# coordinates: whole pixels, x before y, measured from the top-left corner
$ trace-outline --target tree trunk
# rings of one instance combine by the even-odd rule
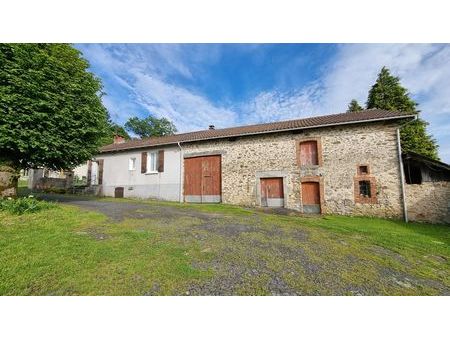
[[[17,196],[18,180],[20,176],[20,172],[18,169],[7,163],[0,163],[0,198],[5,197],[13,197]]]

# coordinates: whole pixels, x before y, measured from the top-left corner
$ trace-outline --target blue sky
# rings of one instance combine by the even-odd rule
[[[105,95],[103,99],[114,121],[122,124],[132,116],[144,117],[150,114],[159,117],[165,116],[173,121],[180,132],[204,129],[213,123],[217,128],[344,112],[351,98],[357,99],[362,105],[366,101],[368,92],[382,66],[388,66],[394,75],[400,76],[402,83],[419,104],[423,118],[430,122],[429,130],[439,142],[441,159],[450,163],[450,45],[428,44],[109,44],[79,44],[75,45],[90,63],[92,71],[103,80]]]

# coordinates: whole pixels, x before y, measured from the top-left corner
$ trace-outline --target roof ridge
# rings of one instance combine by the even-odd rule
[[[402,113],[398,111],[389,111],[384,109],[374,108],[369,108],[354,112],[336,113],[321,115],[310,116],[301,118],[281,120],[277,121],[259,123],[251,124],[244,124],[242,125],[223,128],[217,128],[212,130],[224,130],[238,128],[259,126],[272,124],[298,121],[316,118],[338,116],[336,115],[358,114],[367,111],[371,111],[376,110],[394,113]],[[202,132],[211,130],[212,129],[198,129],[200,130],[189,131],[191,132],[177,133],[172,135],[156,136],[147,137],[142,139],[137,139],[141,141],[146,140],[153,138],[158,138],[170,136],[174,136],[190,134],[198,132]]]
[[[396,119],[409,117],[415,115],[402,112],[389,111],[375,108],[376,109],[366,109],[358,112],[340,113],[313,116],[296,119],[278,121],[247,125],[243,125],[219,129],[205,129],[177,134],[137,139],[118,144],[110,144],[101,148],[100,152],[105,152],[155,146],[160,145],[175,144],[181,142],[189,142],[212,139],[241,136],[253,134],[257,134],[308,128],[321,127],[329,125],[358,123],[368,122],[377,120]]]

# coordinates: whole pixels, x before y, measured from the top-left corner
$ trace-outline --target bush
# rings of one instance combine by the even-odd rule
[[[0,211],[5,211],[17,215],[21,215],[25,213],[32,213],[47,209],[54,207],[54,204],[43,201],[36,200],[31,194],[30,196],[21,198],[14,199],[12,198],[0,199]]]
[[[47,188],[43,189],[43,192],[46,193],[64,194],[66,193],[66,189],[62,188],[61,188],[49,187],[51,188]]]

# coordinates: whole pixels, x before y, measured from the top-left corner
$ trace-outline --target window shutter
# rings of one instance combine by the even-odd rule
[[[317,142],[315,141],[307,141],[300,143],[300,164],[303,165],[318,165],[318,155]]]
[[[102,185],[103,181],[103,174],[104,160],[102,159],[100,160],[98,160],[98,185]]]
[[[141,173],[146,173],[147,171],[147,152],[142,152],[141,155]]]
[[[300,145],[300,161],[301,165],[308,165],[309,163],[309,146],[307,142],[302,142]]]
[[[311,164],[314,165],[318,165],[318,155],[317,142],[313,141],[312,143],[311,141],[310,148]]]
[[[158,153],[158,172],[164,172],[164,150],[159,150]]]
[[[91,185],[92,171],[92,162],[90,159],[88,162],[87,179],[87,185],[89,186]]]

